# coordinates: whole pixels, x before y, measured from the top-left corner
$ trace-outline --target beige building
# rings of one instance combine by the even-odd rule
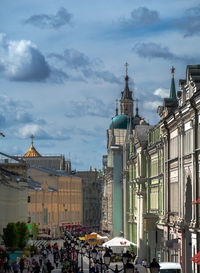
[[[82,225],[82,178],[74,176],[61,172],[59,172],[37,168],[31,168],[28,170],[29,182],[29,197],[28,210],[29,216],[33,222],[38,223],[40,231],[51,234],[53,236],[59,235],[60,228],[65,226],[72,225]]]
[[[0,234],[2,234],[4,228],[8,223],[22,221],[27,222],[27,218],[28,214],[27,209],[27,196],[28,188],[26,180],[26,173],[27,169],[25,163],[5,154],[0,153]]]
[[[28,212],[30,221],[34,222],[39,225],[39,229],[41,233],[45,233],[53,236],[54,237],[59,235],[61,227],[81,225],[82,223],[82,179],[74,175],[69,175],[66,171],[61,169],[55,170],[56,166],[60,166],[57,162],[62,162],[62,159],[53,157],[42,157],[37,151],[33,145],[33,140],[31,146],[24,156],[24,160],[28,160],[29,168],[27,173],[29,185],[28,200]],[[54,168],[47,168],[48,166],[52,166],[53,163]],[[36,163],[37,167],[30,167]],[[41,162],[42,167],[39,166]]]

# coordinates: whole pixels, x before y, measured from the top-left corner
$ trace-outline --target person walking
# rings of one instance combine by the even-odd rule
[[[47,265],[46,263],[48,273],[52,273],[51,272],[54,268],[51,263],[49,259],[48,258]]]
[[[23,273],[24,267],[24,260],[25,259],[21,258],[19,264],[20,269],[20,273]]]
[[[16,261],[13,265],[13,271],[14,273],[18,273],[19,271],[19,265]]]
[[[36,262],[34,270],[34,273],[40,273],[40,266],[38,262]]]
[[[153,273],[159,273],[160,271],[160,266],[158,262],[157,263],[156,258],[153,258],[152,262],[150,264],[150,272]]]

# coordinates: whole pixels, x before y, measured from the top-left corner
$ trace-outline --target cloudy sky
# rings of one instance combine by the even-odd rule
[[[157,108],[162,102],[162,98],[168,95],[170,84],[170,66],[175,66],[176,85],[178,90],[178,80],[185,77],[186,64],[200,64],[200,7],[199,0],[111,0],[103,0],[99,1],[89,0],[50,0],[46,1],[36,0],[1,0],[0,17],[0,130],[7,136],[1,139],[1,151],[13,155],[23,155],[30,146],[30,135],[34,133],[35,139],[34,145],[41,155],[57,155],[64,154],[66,159],[71,158],[73,168],[80,170],[87,170],[91,167],[101,168],[102,155],[106,153],[106,130],[115,111],[115,100],[120,98],[120,94],[124,87],[125,61],[129,63],[130,86],[134,93],[134,97],[139,99],[139,112],[149,123],[154,124],[158,121]]]

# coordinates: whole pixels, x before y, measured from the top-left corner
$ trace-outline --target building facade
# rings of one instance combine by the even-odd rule
[[[35,223],[39,225],[39,229],[41,233],[49,234],[53,237],[57,237],[60,235],[60,231],[62,227],[64,228],[68,226],[77,226],[82,225],[82,180],[80,177],[73,175],[69,175],[63,172],[56,171],[39,168],[28,168],[29,190],[29,195],[28,212],[30,220]]]
[[[75,175],[82,178],[82,194],[83,192],[82,201],[83,199],[82,206],[82,214],[83,216],[82,225],[92,230],[92,231],[101,229],[100,228],[101,217],[102,199],[102,174],[96,170],[92,171],[92,169],[89,171],[77,171]]]
[[[77,226],[82,225],[83,216],[82,207],[82,179],[71,172],[71,161],[65,161],[64,156],[41,156],[35,148],[33,144],[33,136],[31,136],[32,142],[28,151],[24,154],[23,159],[27,163],[28,167],[27,176],[29,188],[28,195],[28,211],[29,221],[35,222],[39,227],[40,233],[48,234],[53,237],[59,237],[61,228]]]
[[[136,105],[136,111],[134,114],[134,105],[132,92],[129,88],[129,80],[127,68],[127,63],[126,65],[125,88],[121,93],[120,106],[120,115],[118,112],[118,104],[117,102],[115,116],[113,117],[108,130],[107,131],[107,155],[103,157],[104,162],[103,167],[103,184],[104,182],[102,217],[102,229],[111,235],[112,237],[117,236],[126,235],[127,231],[127,224],[123,225],[127,220],[127,213],[126,209],[127,199],[127,171],[128,171],[126,162],[128,157],[128,146],[126,146],[129,134],[134,135],[134,127],[140,123],[142,119],[138,113],[138,105]]]
[[[28,186],[26,178],[27,176],[27,167],[25,163],[3,153],[0,153],[0,234],[2,234],[4,228],[8,223],[21,221],[22,222],[27,222],[28,218],[27,200],[28,194]]]
[[[197,272],[197,265],[191,262],[190,258],[196,254],[199,250],[199,212],[198,205],[192,205],[193,201],[198,199],[200,195],[199,182],[199,164],[200,132],[199,128],[200,114],[200,65],[188,65],[186,69],[186,79],[178,81],[181,91],[177,92],[178,97],[177,99],[174,83],[174,68],[172,71],[172,81],[169,99],[164,99],[164,105],[158,109],[161,119],[161,127],[163,132],[164,142],[165,164],[165,194],[164,213],[165,211],[164,227],[165,259],[169,261],[176,261],[181,263],[183,268],[183,272]]]

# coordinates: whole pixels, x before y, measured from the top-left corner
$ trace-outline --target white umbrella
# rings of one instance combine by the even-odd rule
[[[120,237],[116,237],[106,242],[101,246],[106,247],[119,247],[117,246],[129,247],[130,245],[137,246],[137,245],[132,242],[127,240],[127,239]]]

